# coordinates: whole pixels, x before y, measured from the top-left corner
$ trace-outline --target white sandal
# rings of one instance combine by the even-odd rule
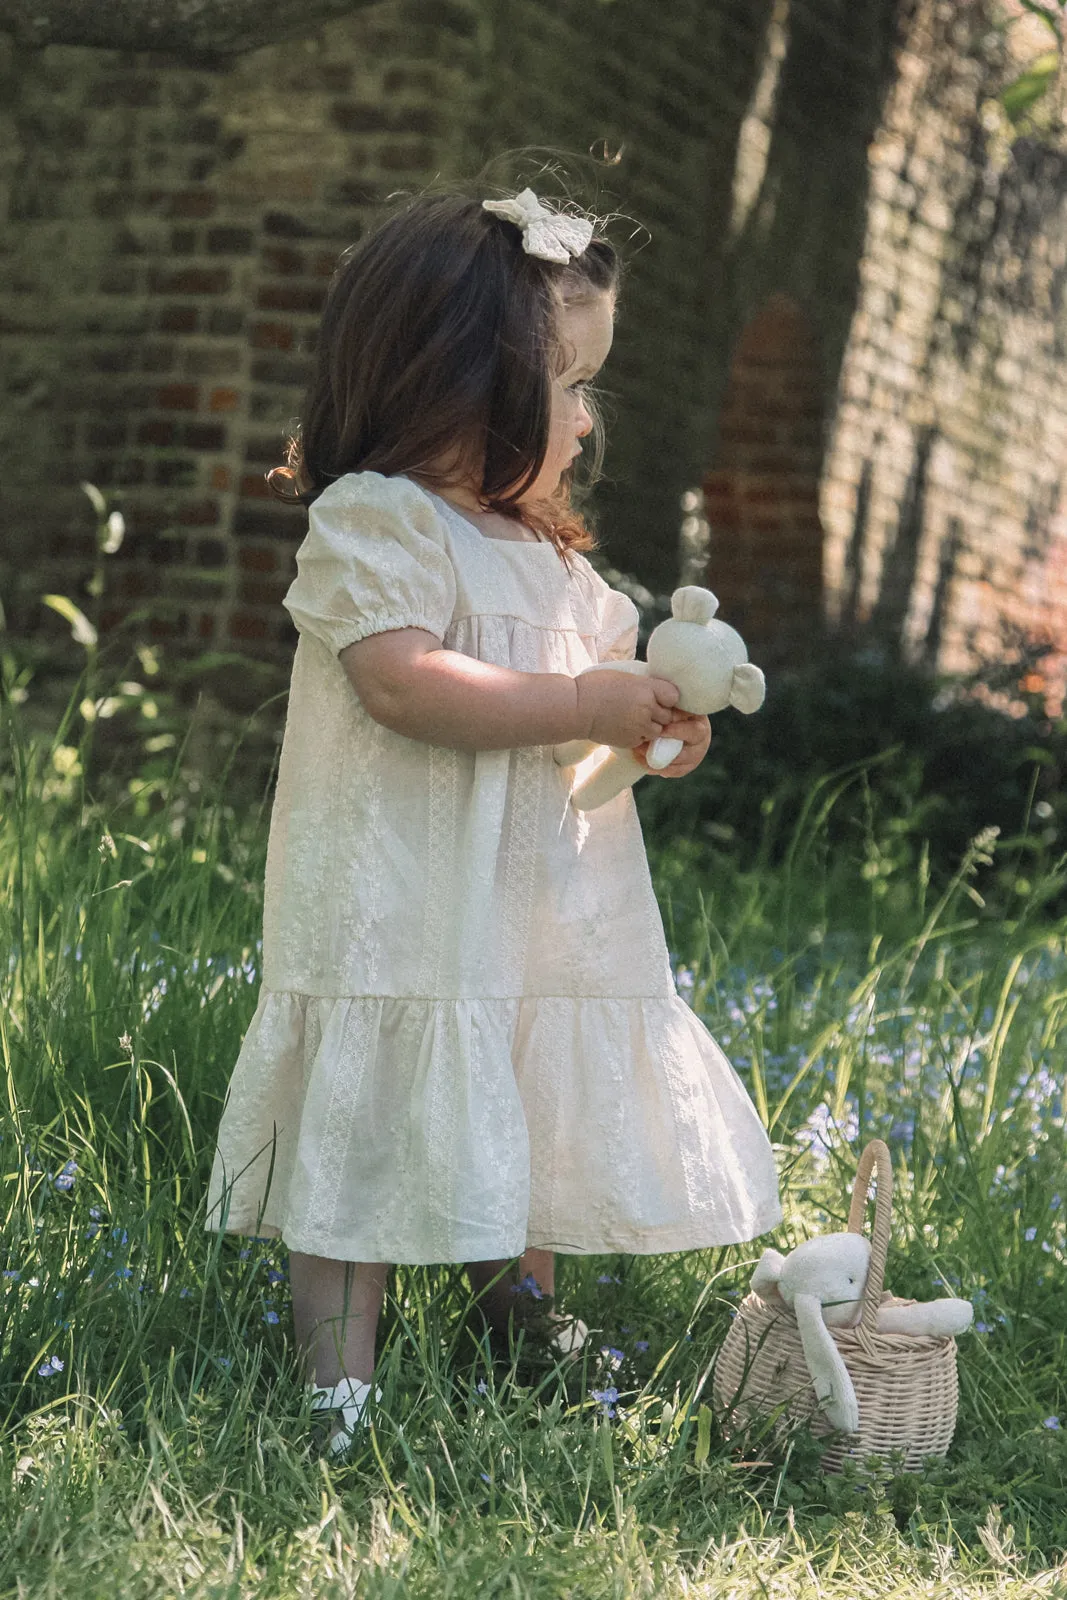
[[[588,1328],[582,1319],[556,1312],[552,1317],[555,1328],[548,1342],[550,1349],[557,1353],[560,1358],[573,1359],[580,1353],[588,1337]]]
[[[330,1455],[340,1455],[347,1451],[354,1441],[356,1434],[368,1426],[367,1409],[371,1393],[371,1383],[345,1378],[333,1387],[308,1384],[312,1412],[330,1411],[340,1413],[331,1433],[328,1448]],[[375,1403],[381,1402],[382,1390],[376,1387],[373,1392]]]

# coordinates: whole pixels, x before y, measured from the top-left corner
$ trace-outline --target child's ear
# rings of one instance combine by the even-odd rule
[[[729,703],[743,713],[750,714],[758,710],[764,702],[766,689],[764,675],[760,669],[751,663],[744,663],[734,669]]]

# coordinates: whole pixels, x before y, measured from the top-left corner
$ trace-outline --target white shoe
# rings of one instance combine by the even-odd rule
[[[549,1347],[562,1358],[572,1359],[579,1354],[588,1337],[588,1328],[582,1319],[561,1314],[554,1314],[552,1319],[555,1326],[549,1341]]]
[[[331,1411],[339,1414],[330,1436],[328,1450],[331,1455],[341,1455],[350,1448],[357,1433],[368,1426],[366,1412],[371,1393],[371,1384],[345,1378],[333,1387],[308,1384],[308,1392],[311,1397],[311,1408],[313,1412]],[[380,1402],[382,1391],[377,1386],[374,1390],[374,1402]]]

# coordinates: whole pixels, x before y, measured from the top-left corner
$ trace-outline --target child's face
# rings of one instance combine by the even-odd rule
[[[584,402],[584,386],[596,375],[609,353],[613,339],[615,299],[609,292],[594,292],[579,300],[563,303],[558,316],[557,327],[565,368],[552,380],[549,438],[544,462],[538,476],[523,498],[532,502],[550,496],[558,486],[561,475],[581,451],[581,440],[593,430],[593,420]]]

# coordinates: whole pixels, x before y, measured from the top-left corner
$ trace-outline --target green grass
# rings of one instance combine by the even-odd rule
[[[809,1435],[776,1441],[765,1428],[725,1442],[709,1409],[711,1364],[758,1248],[659,1258],[563,1259],[562,1298],[599,1331],[585,1365],[562,1372],[527,1348],[496,1365],[465,1333],[466,1293],[457,1269],[409,1269],[396,1276],[382,1327],[380,1413],[363,1446],[343,1467],[322,1460],[292,1359],[284,1251],[205,1235],[202,1198],[221,1097],[256,996],[264,810],[235,813],[165,779],[94,803],[73,755],[21,744],[8,720],[0,760],[0,1152],[5,1176],[0,1235],[0,1595],[646,1596],[1067,1596],[1067,1323],[1063,1077],[1067,925],[1041,918],[1049,883],[1015,897],[1010,920],[976,905],[991,845],[978,846],[947,885],[871,837],[829,853],[819,790],[783,864],[751,871],[681,846],[656,854],[655,871],[681,981],[748,1081],[773,1133],[788,1210],[777,1243],[842,1225],[856,1154],[869,1135],[888,1136],[896,1158],[897,1192],[889,1280],[896,1292],[974,1298],[981,1328],[960,1341],[960,1428],[948,1462],[919,1474],[879,1469],[824,1479]],[[613,1420],[591,1394],[610,1381],[621,1394]]]

